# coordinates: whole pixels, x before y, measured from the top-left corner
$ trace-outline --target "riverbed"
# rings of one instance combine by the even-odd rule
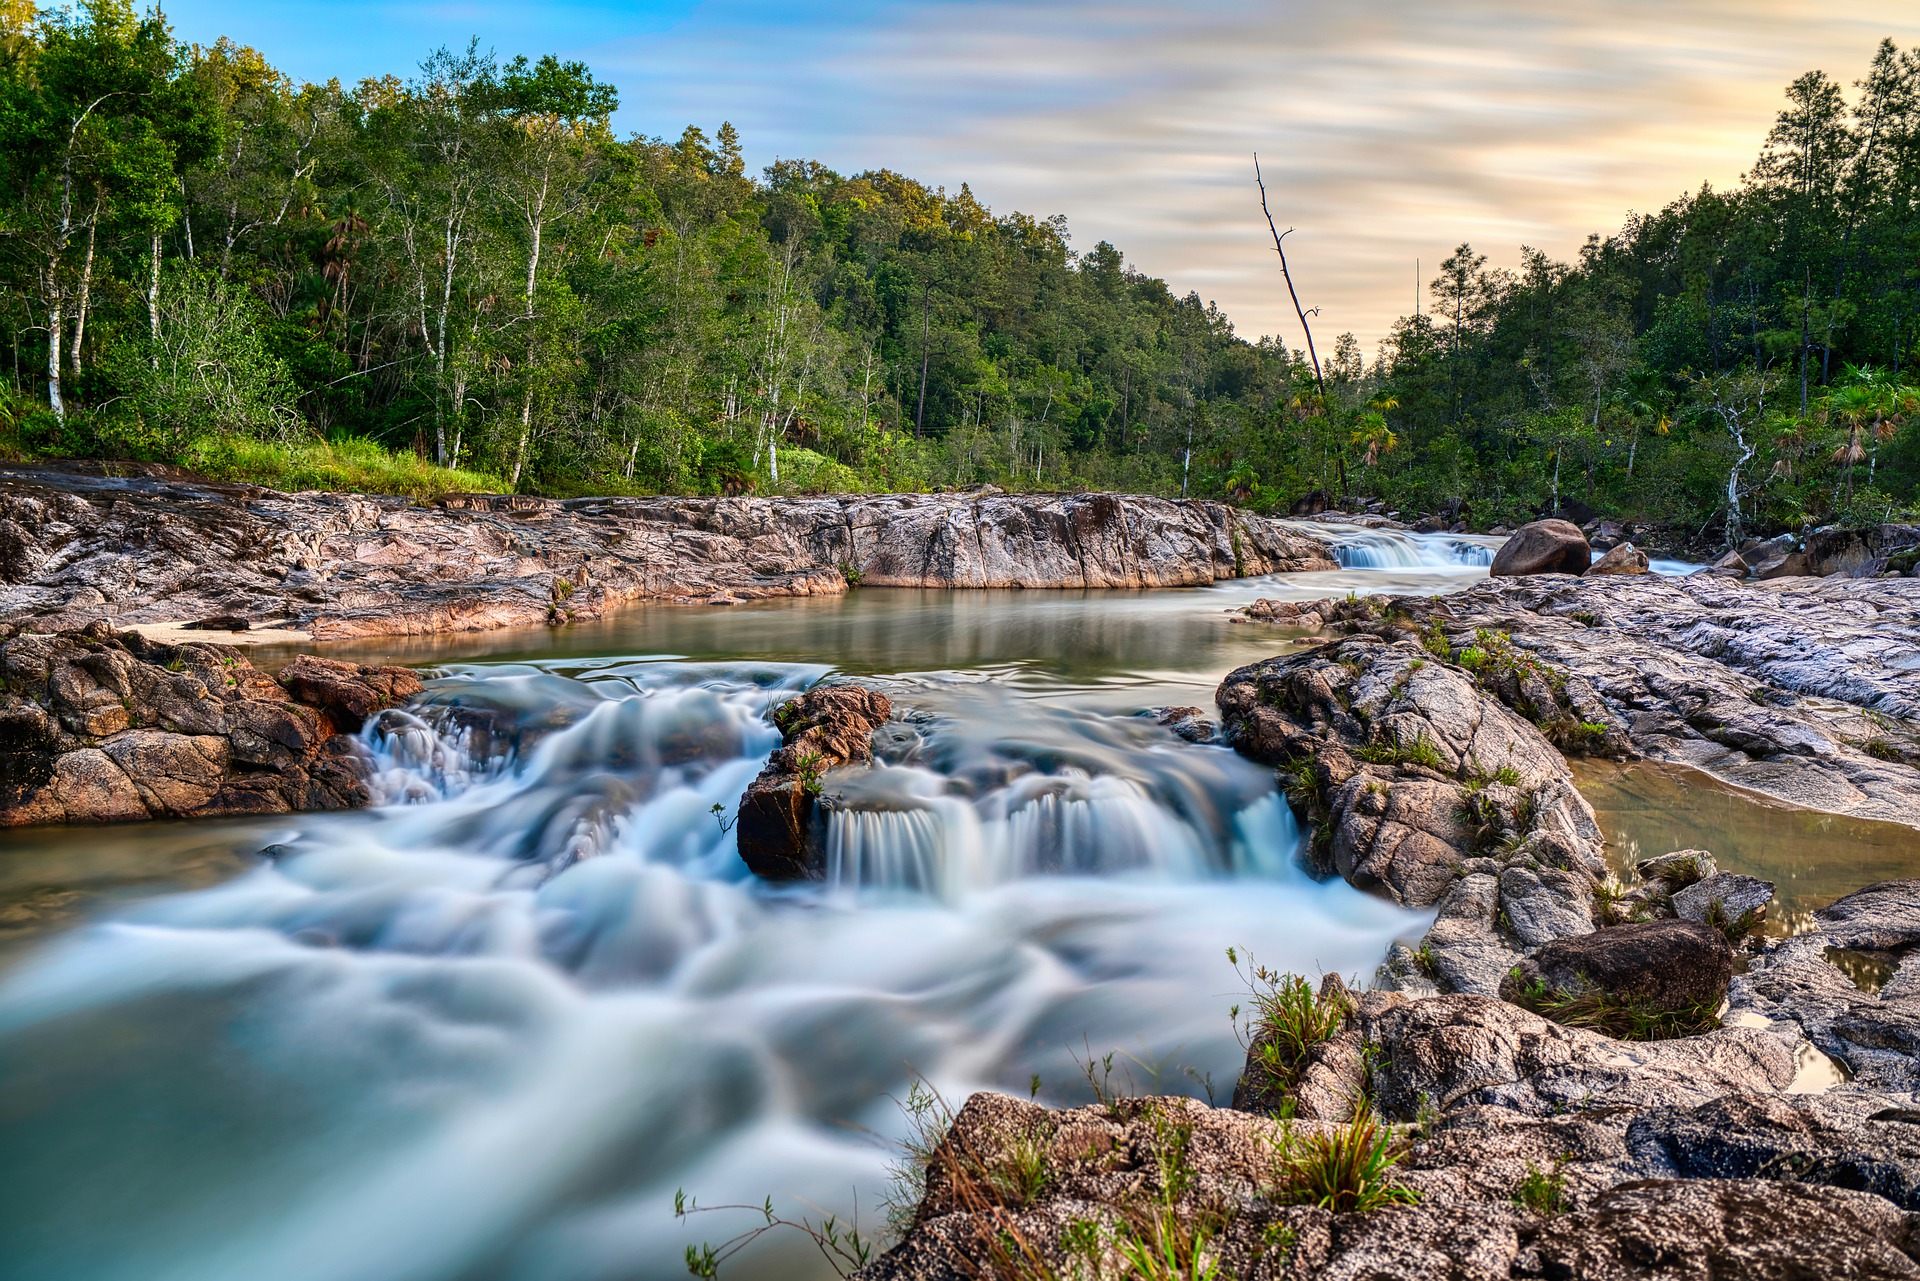
[[[1206,707],[1225,672],[1292,644],[1286,631],[1232,621],[1227,611],[1255,598],[1457,590],[1483,575],[1493,539],[1344,534],[1341,571],[1158,592],[851,592],[847,597],[708,608],[643,607],[575,628],[333,647],[333,655],[418,664],[435,672],[425,704],[369,727],[381,806],[356,814],[0,835],[0,1253],[11,1277],[41,1281],[520,1281],[684,1276],[683,1247],[753,1226],[751,1211],[674,1219],[674,1194],[880,1227],[903,1097],[917,1080],[954,1100],[989,1086],[1061,1104],[1088,1100],[1087,1060],[1129,1091],[1228,1097],[1243,1054],[1228,1013],[1241,996],[1227,946],[1281,969],[1368,976],[1391,940],[1418,937],[1428,920],[1297,868],[1300,833],[1267,772],[1220,748],[1181,741],[1144,712],[1173,704]],[[862,812],[834,819],[826,885],[770,889],[744,874],[728,832],[731,808],[778,738],[762,714],[777,700],[833,673],[876,679],[909,714],[887,734]],[[802,1237],[771,1233],[728,1272],[767,1279],[830,1276]]]

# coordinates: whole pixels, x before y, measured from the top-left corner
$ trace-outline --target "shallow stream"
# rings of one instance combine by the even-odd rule
[[[1237,998],[1229,944],[1284,970],[1370,974],[1390,940],[1420,933],[1427,919],[1297,870],[1298,831],[1267,772],[1220,748],[1183,743],[1140,712],[1164,705],[1208,705],[1221,675],[1290,643],[1276,628],[1230,623],[1226,610],[1255,598],[1456,590],[1483,574],[1494,539],[1354,533],[1338,571],[1167,592],[855,592],[844,599],[712,608],[644,608],[566,631],[371,644],[328,653],[432,667],[427,703],[370,727],[382,806],[351,815],[0,835],[0,1251],[13,1281],[587,1281],[684,1276],[683,1247],[752,1226],[746,1213],[676,1222],[673,1193],[879,1226],[901,1099],[919,1077],[953,1100],[990,1086],[1066,1104],[1090,1097],[1079,1065],[1113,1052],[1114,1084],[1137,1091],[1229,1095],[1242,1057],[1227,1012]],[[726,827],[733,804],[778,740],[763,711],[831,672],[879,678],[908,716],[860,787],[884,811],[835,818],[828,884],[774,890],[745,875]],[[803,1239],[773,1234],[729,1270],[734,1277],[828,1276]]]

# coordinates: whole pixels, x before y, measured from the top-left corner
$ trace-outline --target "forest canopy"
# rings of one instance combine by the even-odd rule
[[[1577,503],[1731,540],[1760,529],[1910,514],[1920,479],[1920,396],[1912,373],[1920,267],[1920,59],[1885,42],[1852,86],[1814,70],[1795,80],[1750,172],[1733,191],[1702,188],[1589,241],[1571,263],[1525,247],[1514,271],[1461,244],[1431,284],[1431,307],[1400,321],[1370,360],[1350,335],[1319,339],[1320,363],[1276,339],[1242,340],[1219,309],[1134,268],[1110,243],[1075,249],[1065,219],[1004,212],[884,169],[847,175],[798,159],[749,175],[732,125],[661,138],[616,135],[617,91],[577,61],[497,56],[477,43],[432,53],[412,72],[351,85],[297,83],[236,43],[181,44],[159,13],[108,0],[56,11],[0,0],[0,323],[6,345],[0,445],[14,457],[139,458],[284,485],[587,492],[791,492],[972,486],[1186,493],[1271,508],[1311,491],[1380,497],[1409,512],[1464,499],[1479,526]],[[1311,293],[1312,262],[1293,264]]]

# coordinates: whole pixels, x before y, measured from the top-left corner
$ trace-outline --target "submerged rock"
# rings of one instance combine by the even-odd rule
[[[769,880],[817,879],[825,875],[827,854],[821,800],[831,771],[873,759],[872,735],[891,716],[891,702],[885,694],[856,685],[839,684],[815,688],[774,708],[770,715],[785,740],[741,798],[735,832],[741,858],[755,874]]]
[[[1522,525],[1500,547],[1488,572],[1495,577],[1512,577],[1548,574],[1584,574],[1592,563],[1591,548],[1579,527],[1565,520],[1545,519]]]
[[[302,656],[275,677],[254,668],[238,650],[214,644],[165,645],[98,624],[62,633],[13,633],[0,642],[0,672],[6,691],[0,710],[0,824],[119,822],[154,817],[203,817],[349,808],[367,803],[367,760],[352,735],[376,711],[399,705],[423,691],[417,675],[403,668],[362,666]]]

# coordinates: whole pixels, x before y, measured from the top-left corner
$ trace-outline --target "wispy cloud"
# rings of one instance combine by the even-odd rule
[[[1844,15],[1806,0],[1609,0],[1548,7],[1529,0],[1224,1],[1177,8],[1074,0],[836,4],[614,3],[281,4],[264,12],[209,0],[168,9],[190,39],[229,29],[305,76],[330,57],[346,77],[405,68],[427,48],[475,33],[504,52],[553,49],[588,60],[622,86],[626,127],[670,136],[686,121],[736,121],[756,162],[804,154],[842,169],[887,166],[954,188],[964,180],[994,208],[1068,214],[1081,246],[1110,238],[1142,268],[1221,302],[1245,332],[1299,335],[1279,295],[1251,183],[1250,153],[1260,150],[1281,219],[1298,227],[1299,273],[1328,330],[1352,329],[1369,343],[1413,303],[1415,257],[1431,269],[1461,239],[1510,262],[1523,242],[1564,256],[1633,209],[1653,209],[1703,180],[1728,185],[1752,162],[1786,80],[1813,66],[1855,79],[1881,36],[1920,43],[1920,10],[1908,0],[1854,0]]]

